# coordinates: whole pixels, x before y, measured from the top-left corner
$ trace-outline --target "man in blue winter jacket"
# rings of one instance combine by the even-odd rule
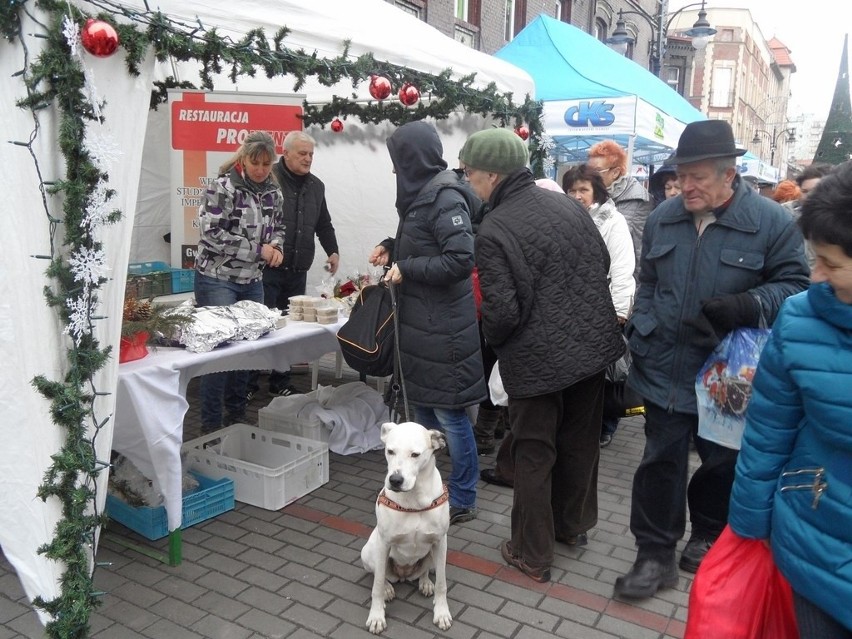
[[[698,437],[695,376],[709,354],[727,333],[736,328],[771,325],[784,299],[807,288],[808,274],[801,235],[788,213],[779,205],[753,191],[737,174],[736,157],[745,153],[735,147],[733,132],[727,121],[709,120],[688,124],[678,142],[677,152],[665,162],[676,167],[683,194],[662,203],[649,217],[644,230],[638,295],[626,329],[633,361],[628,384],[644,398],[646,415],[644,455],[634,477],[630,527],[636,539],[637,559],[629,572],[615,581],[615,596],[642,599],[678,582],[675,546],[685,533],[687,500],[693,532],[678,562],[682,570],[694,572],[726,523],[737,452]],[[688,482],[689,441],[694,436],[702,464]]]

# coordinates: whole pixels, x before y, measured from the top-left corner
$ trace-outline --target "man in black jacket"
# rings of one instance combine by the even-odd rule
[[[491,206],[475,237],[475,255],[482,295],[482,328],[486,339],[497,353],[502,380],[509,397],[509,420],[514,441],[511,450],[515,468],[511,539],[500,547],[504,560],[538,582],[549,581],[555,541],[574,545],[597,522],[597,477],[605,368],[623,354],[624,346],[608,285],[609,256],[603,240],[587,211],[575,200],[537,186],[527,166],[527,148],[517,135],[506,129],[490,129],[472,134],[459,155],[473,191]]]
[[[335,232],[325,198],[325,185],[311,171],[315,145],[315,140],[304,131],[292,131],[285,138],[282,156],[272,169],[284,197],[283,209],[285,229],[283,250],[284,260],[280,267],[264,269],[263,277],[264,301],[268,307],[286,310],[290,297],[305,294],[307,273],[314,261],[316,236],[327,255],[326,268],[331,275],[336,274],[339,263],[338,245]],[[275,371],[271,372],[269,379],[269,393],[275,395],[286,396],[298,392],[290,383],[290,371]],[[256,373],[250,384],[249,398],[258,390]]]

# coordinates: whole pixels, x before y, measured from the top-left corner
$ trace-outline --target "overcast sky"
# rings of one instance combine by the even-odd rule
[[[840,64],[844,35],[852,30],[852,2],[848,0],[764,0],[708,0],[705,8],[708,19],[713,26],[712,7],[748,8],[767,41],[775,36],[791,50],[791,57],[797,68],[791,79],[791,105],[789,115],[794,116],[803,113],[813,113],[822,118],[827,116],[833,95]],[[673,11],[695,0],[669,0],[669,12]]]

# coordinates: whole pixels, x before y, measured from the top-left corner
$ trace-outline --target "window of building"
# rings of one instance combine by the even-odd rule
[[[680,67],[666,67],[664,70],[664,80],[670,87],[678,92],[680,80]]]
[[[731,100],[733,69],[726,67],[715,67],[713,71],[713,82],[710,105],[712,107],[720,107],[725,108],[731,106]]]
[[[420,19],[424,19],[423,12],[421,6],[412,2],[408,2],[407,0],[395,0],[394,4],[398,8]]]
[[[719,36],[719,41],[724,42],[734,42],[734,29],[721,29]]]
[[[515,17],[515,0],[506,0],[505,10],[504,39],[507,41],[511,41],[514,35]]]
[[[567,23],[571,24],[572,0],[555,0],[554,5],[554,18]]]
[[[469,0],[455,0],[455,17],[461,20],[468,21],[469,13]]]
[[[607,29],[607,25],[603,18],[596,18],[595,23],[595,32],[594,34],[595,38],[604,43],[608,36]]]

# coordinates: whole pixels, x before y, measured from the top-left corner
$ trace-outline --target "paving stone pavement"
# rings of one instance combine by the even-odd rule
[[[360,551],[374,524],[374,501],[386,471],[381,450],[364,454],[345,456],[330,454],[330,482],[279,511],[270,511],[238,502],[234,510],[183,531],[183,563],[174,568],[120,544],[125,540],[167,553],[167,540],[151,542],[113,521],[102,535],[96,561],[111,563],[95,570],[95,587],[107,593],[91,617],[90,636],[95,639],[305,639],[316,637],[355,639],[374,637],[365,628],[372,578],[360,565]],[[631,481],[643,449],[642,417],[623,419],[612,444],[602,451],[599,474],[599,520],[584,548],[571,548],[557,543],[551,584],[537,584],[503,562],[498,545],[509,536],[512,490],[478,482],[478,518],[450,527],[448,564],[449,602],[454,625],[444,633],[432,625],[431,598],[422,597],[413,583],[396,586],[397,598],[387,605],[385,638],[528,639],[671,639],[683,637],[691,575],[682,571],[677,588],[662,591],[646,601],[630,604],[611,599],[614,580],[631,567],[635,554],[629,523]],[[45,637],[44,633],[8,560],[0,553],[0,639]],[[190,408],[184,425],[185,441],[199,435],[197,379],[189,387]],[[342,378],[335,378],[333,355],[321,360],[320,385],[357,381],[357,374],[345,367]],[[256,422],[257,410],[270,402],[261,376],[262,390],[250,403],[248,417]],[[297,374],[291,379],[302,391],[310,390],[310,374]],[[438,464],[445,478],[449,473],[449,459],[442,455]],[[480,457],[480,468],[493,466],[492,455]]]

